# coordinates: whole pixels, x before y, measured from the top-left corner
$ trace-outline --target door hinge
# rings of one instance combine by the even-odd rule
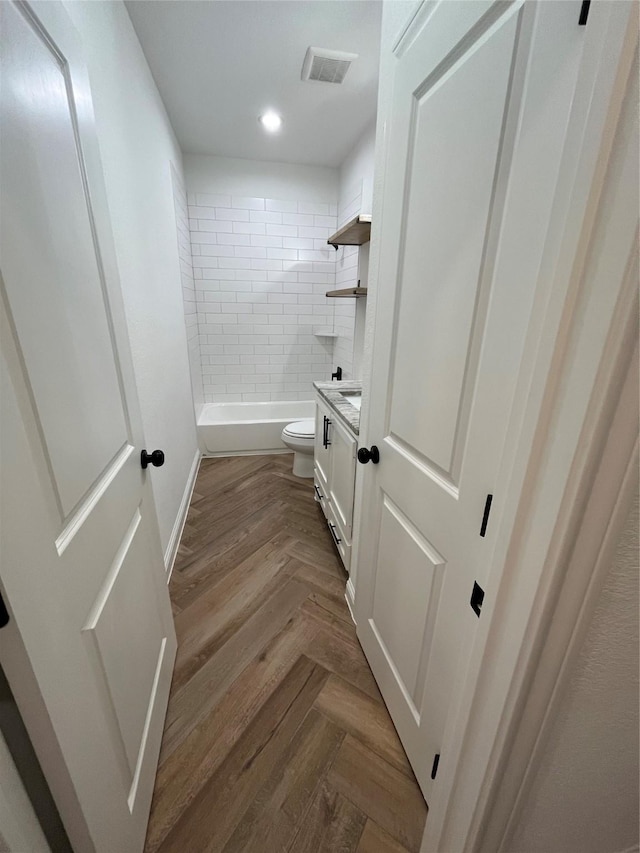
[[[485,593],[478,583],[474,581],[474,584],[470,601],[470,605],[475,614],[480,617],[483,602]]]
[[[580,11],[579,20],[579,26],[585,26],[588,18],[591,0],[583,0]]]
[[[481,524],[480,536],[485,538],[490,513],[492,502],[493,496],[492,494],[488,494],[486,499],[483,516]]]
[[[436,753],[434,757],[431,773],[431,780],[435,780],[437,774],[440,757],[440,753]]]
[[[4,627],[8,624],[10,617],[7,609],[1,591],[0,594],[0,628]]]

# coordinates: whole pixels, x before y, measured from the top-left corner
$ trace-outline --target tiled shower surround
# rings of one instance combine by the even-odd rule
[[[325,241],[336,230],[337,206],[319,203],[192,193],[188,197],[193,264],[205,402],[228,402],[312,399],[314,380],[329,379],[333,366],[333,339],[319,335],[324,330],[334,330],[334,300],[325,298],[326,291],[335,287],[336,265],[335,252]]]
[[[195,408],[198,414],[204,401],[202,376],[196,293],[194,281],[187,201],[187,195],[180,176],[171,163],[171,177],[176,221],[178,252],[186,329],[191,381]]]

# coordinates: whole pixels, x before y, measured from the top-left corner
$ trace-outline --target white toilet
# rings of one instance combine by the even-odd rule
[[[294,451],[293,475],[303,478],[313,478],[314,456],[315,422],[313,418],[288,424],[282,431],[281,437],[284,444]]]

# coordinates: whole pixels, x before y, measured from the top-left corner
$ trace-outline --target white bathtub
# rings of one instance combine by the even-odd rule
[[[281,432],[286,425],[294,421],[315,417],[315,403],[311,400],[307,401],[248,403],[213,403],[204,405],[198,419],[198,434],[201,447],[205,455],[223,455],[239,453],[282,452],[287,451],[281,440]]]

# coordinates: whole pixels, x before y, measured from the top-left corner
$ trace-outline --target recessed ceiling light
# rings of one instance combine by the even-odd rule
[[[259,117],[259,120],[263,127],[269,132],[277,132],[280,128],[282,124],[282,117],[273,111],[269,111]]]

